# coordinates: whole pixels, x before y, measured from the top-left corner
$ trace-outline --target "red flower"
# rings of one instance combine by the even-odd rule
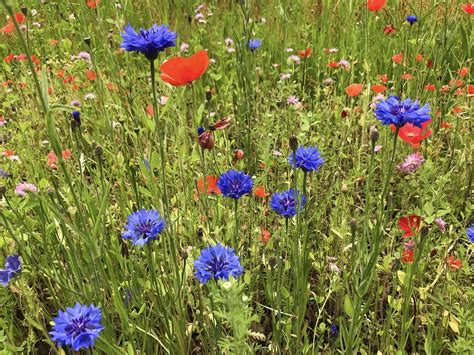
[[[254,191],[254,195],[258,197],[263,198],[268,197],[270,194],[266,192],[265,187],[262,185],[260,185],[256,187]]]
[[[404,238],[412,236],[417,233],[420,229],[421,221],[421,217],[416,215],[408,215],[410,216],[401,217],[399,218],[398,223],[399,228],[403,230],[405,232],[403,235]]]
[[[265,244],[269,241],[271,236],[270,232],[262,227],[261,230],[261,232],[258,238],[258,240]]]
[[[86,4],[89,8],[95,9],[100,4],[101,0],[88,0]]]
[[[384,33],[388,35],[392,33],[395,33],[396,31],[393,25],[391,24],[389,24],[384,27]]]
[[[358,96],[361,92],[363,88],[363,84],[362,84],[352,83],[354,84],[350,84],[345,90],[346,94],[350,96],[350,97],[354,97]]]
[[[442,121],[441,124],[441,128],[446,129],[452,128],[452,124],[448,123],[450,122]]]
[[[372,87],[371,85],[371,90],[375,93],[379,94],[382,93],[387,90],[387,87],[383,85],[373,85]]]
[[[462,68],[457,71],[460,76],[463,77],[464,77],[469,74],[469,68],[465,67]]]
[[[209,62],[207,51],[202,50],[189,57],[184,57],[176,56],[165,62],[160,67],[161,72],[162,70],[161,79],[164,81],[174,86],[180,86],[185,85],[199,78],[207,69]]]
[[[386,83],[387,83],[389,79],[388,78],[387,74],[382,74],[384,75],[378,75],[378,79],[385,84]]]
[[[421,124],[423,128],[420,128],[409,123],[405,124],[404,126],[399,129],[398,134],[399,138],[406,142],[411,144],[414,148],[418,147],[420,142],[430,136],[432,130],[426,130],[425,132],[426,127],[430,124],[432,120],[431,119]],[[392,132],[396,132],[396,127],[393,125],[391,125]]]
[[[312,53],[312,49],[310,48],[306,48],[306,50],[300,50],[298,51],[298,55],[302,58],[308,58],[310,57]]]
[[[467,85],[467,94],[470,95],[474,95],[474,85]]]
[[[16,60],[20,62],[21,61],[22,61],[26,60],[27,56],[26,58],[26,54],[22,53],[16,56]]]
[[[95,72],[91,70],[87,70],[86,69],[85,74],[88,80],[92,81],[96,80],[97,76]]]
[[[8,20],[8,24],[2,27],[0,31],[3,33],[10,33],[14,31],[14,24],[13,20],[9,15]],[[15,15],[14,15],[17,22],[19,24],[23,23],[25,19],[25,16],[21,13],[15,13]]]
[[[219,194],[221,193],[220,189],[216,186],[217,180],[218,179],[214,176],[206,176],[207,194],[216,193],[214,194]],[[198,180],[198,188],[200,192],[204,192],[205,190],[204,185],[204,181],[202,178]]]
[[[371,11],[378,11],[382,9],[385,5],[386,4],[386,0],[367,0],[367,6],[370,12]]]
[[[409,73],[405,73],[401,75],[401,78],[405,80],[410,80],[414,78],[414,76]]]
[[[422,61],[423,59],[423,57],[421,53],[418,53],[415,59],[417,60],[415,61]]]
[[[403,53],[401,52],[399,53],[398,53],[392,56],[392,61],[398,64],[400,64],[402,62],[403,58]]]
[[[3,61],[6,62],[11,62],[15,57],[16,56],[12,53],[6,57],[3,58]]]
[[[451,254],[448,260],[448,265],[451,269],[456,270],[460,269],[462,265],[462,264],[460,259],[454,259],[454,256],[452,255]]]
[[[427,84],[426,86],[425,84],[425,89],[428,91],[435,91],[436,89],[435,85],[433,84]]]
[[[428,60],[427,63],[427,67],[429,68],[433,68],[433,61],[432,60]]]
[[[59,44],[59,40],[53,39],[51,39],[50,42],[50,44],[55,45]]]
[[[414,251],[411,249],[404,249],[402,253],[402,257],[401,259],[403,263],[412,263],[414,259]]]
[[[330,61],[327,65],[327,67],[332,68],[338,68],[338,63],[335,61]]]
[[[462,4],[461,6],[462,10],[466,12],[468,14],[472,14],[470,15],[474,14],[474,3],[470,3],[466,4]]]

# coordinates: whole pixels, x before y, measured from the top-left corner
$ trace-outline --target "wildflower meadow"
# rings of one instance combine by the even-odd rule
[[[474,3],[467,0],[224,0],[203,2],[183,0],[0,0],[0,285],[0,354],[473,354],[474,344],[474,152],[473,105]]]

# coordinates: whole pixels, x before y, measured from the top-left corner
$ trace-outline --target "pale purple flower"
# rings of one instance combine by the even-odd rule
[[[82,51],[78,54],[77,58],[80,59],[82,59],[87,61],[91,61],[91,57],[89,53],[84,51]]]
[[[292,95],[287,98],[287,104],[290,105],[295,105],[299,103],[299,99],[296,96]]]
[[[350,68],[350,63],[346,60],[341,60],[336,64],[339,66],[345,67],[344,68],[345,70],[349,70]]]
[[[404,248],[409,250],[413,250],[413,249],[415,245],[415,241],[414,240],[410,240],[404,243]]]
[[[37,188],[34,184],[23,182],[22,182],[18,184],[15,189],[15,193],[22,197],[26,196],[26,193],[29,192],[35,193],[39,191],[38,190]]]
[[[229,37],[227,37],[224,41],[225,45],[228,47],[232,47],[234,45],[234,41]]]
[[[300,64],[301,58],[299,56],[295,55],[290,55],[292,56],[289,56],[287,60],[291,63],[292,62],[297,65]]]
[[[293,48],[286,48],[286,52],[290,53],[294,51]]]
[[[400,172],[408,174],[409,173],[414,173],[421,165],[424,161],[424,159],[420,152],[416,152],[407,156],[403,162],[397,166],[397,168]]]
[[[377,153],[381,151],[382,147],[382,145],[376,145],[374,148],[374,152]]]
[[[161,96],[160,99],[160,105],[162,105],[162,106],[166,104],[168,101],[169,97],[165,96]]]
[[[88,93],[83,96],[84,100],[92,100],[97,98],[96,94],[94,93]]]
[[[70,104],[72,106],[77,107],[81,107],[81,104],[79,100],[72,100]]]
[[[235,52],[235,48],[231,47],[229,47],[226,49],[228,53],[232,53]]]
[[[195,20],[203,20],[205,17],[205,15],[201,13],[197,13],[195,16]]]
[[[195,13],[197,13],[203,9],[204,9],[206,5],[207,4],[203,3],[199,5],[198,5],[195,10]]]
[[[435,219],[435,223],[436,223],[438,227],[442,234],[443,233],[444,233],[446,229],[446,222],[440,217],[439,217]]]
[[[180,52],[187,52],[187,51],[189,48],[189,44],[184,42],[183,42],[180,47]]]
[[[324,79],[323,83],[326,85],[330,86],[331,85],[335,82],[334,81],[332,78],[327,78],[325,79]]]
[[[280,76],[280,80],[283,81],[288,79],[292,76],[291,75],[290,73],[281,73]]]

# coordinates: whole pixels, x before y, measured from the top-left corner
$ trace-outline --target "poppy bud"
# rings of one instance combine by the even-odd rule
[[[183,260],[186,260],[187,259],[188,253],[186,249],[184,248],[180,248],[179,252],[180,256]]]
[[[94,149],[94,153],[97,157],[100,161],[101,160],[103,153],[103,147],[101,145],[97,144],[95,144]]]
[[[268,263],[271,268],[274,268],[275,267],[277,262],[275,257],[271,256],[273,257],[270,257]]]
[[[354,236],[356,233],[358,225],[356,220],[353,218],[352,218],[349,223],[351,230],[351,234]]]
[[[297,137],[293,134],[292,136],[291,134],[289,141],[289,145],[292,151],[296,151],[298,147],[298,141]]]
[[[379,132],[376,125],[374,125],[370,127],[370,138],[372,145],[376,145],[375,144],[379,138]]]
[[[237,160],[243,159],[245,154],[244,153],[242,150],[238,149],[237,149],[235,150],[234,151],[234,159]]]
[[[212,131],[206,131],[198,136],[198,142],[202,149],[206,149],[211,150],[214,146],[215,142],[214,135]]]
[[[220,130],[227,128],[229,126],[232,119],[231,117],[225,117],[213,124],[212,127],[215,131],[215,129]]]
[[[83,39],[86,44],[86,45],[90,46],[91,42],[91,37],[86,37]]]

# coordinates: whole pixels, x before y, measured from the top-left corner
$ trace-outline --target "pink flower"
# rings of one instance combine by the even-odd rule
[[[287,104],[291,105],[295,105],[299,103],[299,99],[296,96],[292,95],[287,98]]]
[[[374,148],[374,152],[377,153],[381,151],[382,147],[382,145],[376,145]]]
[[[35,193],[39,191],[38,190],[37,188],[34,184],[23,182],[22,182],[18,184],[15,189],[15,193],[22,197],[26,196],[26,193],[29,192]]]
[[[408,155],[403,162],[397,166],[397,168],[400,172],[408,174],[409,173],[414,173],[421,165],[424,161],[424,157],[419,152],[415,152],[415,153]]]
[[[184,42],[183,42],[180,47],[180,52],[186,52],[189,48],[189,44]]]
[[[346,60],[341,60],[336,64],[340,67],[344,67],[345,70],[349,70],[350,68],[350,63]]]
[[[289,79],[291,76],[291,74],[287,73],[284,73],[280,74],[280,80],[283,81]]]
[[[440,217],[439,217],[435,219],[435,223],[436,223],[442,234],[443,232],[444,234],[446,227],[446,222]]]
[[[168,101],[169,97],[165,96],[161,96],[160,99],[160,105],[162,105],[162,106],[166,104]]]
[[[290,63],[292,62],[297,65],[300,64],[301,58],[297,55],[292,55],[288,57],[288,62]]]
[[[229,37],[227,37],[224,41],[225,45],[228,47],[232,47],[234,45],[234,41]]]

